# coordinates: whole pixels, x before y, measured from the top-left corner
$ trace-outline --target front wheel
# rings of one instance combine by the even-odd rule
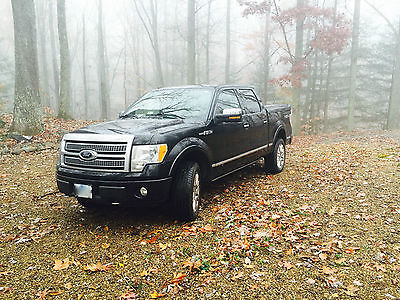
[[[200,167],[198,163],[189,161],[183,164],[176,173],[172,189],[173,214],[180,220],[193,220],[197,218],[199,212],[200,200],[201,184]]]
[[[279,173],[283,171],[285,165],[286,153],[285,143],[283,139],[278,139],[275,144],[274,147],[273,151],[271,153],[264,157],[264,168],[266,172],[271,174],[275,174]]]

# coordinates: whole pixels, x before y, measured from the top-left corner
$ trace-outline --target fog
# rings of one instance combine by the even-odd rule
[[[355,2],[348,0],[248,1],[224,0],[123,0],[115,1],[105,0],[65,0],[66,30],[68,41],[70,83],[61,73],[63,55],[60,46],[57,1],[34,0],[34,4],[38,76],[41,106],[45,112],[61,117],[80,119],[113,119],[131,103],[147,91],[163,86],[177,86],[189,84],[241,84],[255,86],[259,96],[265,104],[288,103],[292,105],[297,133],[313,133],[368,128],[391,129],[399,127],[400,97],[400,3],[396,1],[360,0],[360,20],[354,20]],[[22,0],[0,0],[0,108],[2,113],[15,113],[15,60],[13,3]],[[194,16],[189,15],[189,5],[194,2]],[[28,69],[33,57],[23,64]],[[355,34],[355,25],[359,25],[359,34]],[[66,107],[66,114],[60,111],[60,107]],[[100,5],[103,13],[99,19]],[[194,30],[189,27],[194,20]]]

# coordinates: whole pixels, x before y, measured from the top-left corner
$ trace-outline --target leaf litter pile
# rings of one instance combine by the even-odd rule
[[[84,209],[74,199],[57,193],[55,181],[55,165],[58,153],[57,136],[52,136],[50,127],[46,137],[50,146],[40,151],[3,154],[0,161],[0,297],[22,299],[173,299],[346,298],[352,297],[390,299],[400,298],[400,143],[400,132],[358,132],[296,138],[293,145],[289,146],[286,169],[283,173],[273,176],[265,175],[259,163],[210,185],[205,191],[199,220],[189,223],[180,223],[170,219],[163,209],[101,209],[93,211]],[[48,122],[71,129],[83,125],[76,121],[60,123],[54,119]],[[10,147],[13,142],[6,138],[1,141]]]

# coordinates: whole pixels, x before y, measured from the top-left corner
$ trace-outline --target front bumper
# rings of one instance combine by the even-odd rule
[[[57,172],[57,185],[60,192],[70,196],[76,196],[75,193],[74,184],[82,184],[91,186],[92,190],[92,199],[88,200],[100,204],[115,204],[117,203],[126,206],[153,206],[161,204],[168,200],[170,192],[172,178],[170,177],[161,179],[149,180],[103,180],[82,178],[65,175]],[[148,191],[146,196],[141,195],[140,190],[143,186]]]

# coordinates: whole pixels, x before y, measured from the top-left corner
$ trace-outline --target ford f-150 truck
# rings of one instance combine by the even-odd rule
[[[291,109],[289,105],[272,105],[264,106],[252,87],[235,85],[209,86],[191,86],[160,88],[147,93],[132,104],[115,120],[85,127],[64,135],[61,142],[59,159],[57,165],[57,187],[63,194],[75,196],[80,204],[88,207],[102,204],[136,206],[148,206],[159,205],[167,202],[175,216],[182,220],[191,220],[196,218],[199,212],[200,196],[204,184],[217,180],[233,172],[241,169],[264,157],[265,172],[274,174],[282,171],[285,165],[286,145],[292,142],[292,131],[290,119]]]

